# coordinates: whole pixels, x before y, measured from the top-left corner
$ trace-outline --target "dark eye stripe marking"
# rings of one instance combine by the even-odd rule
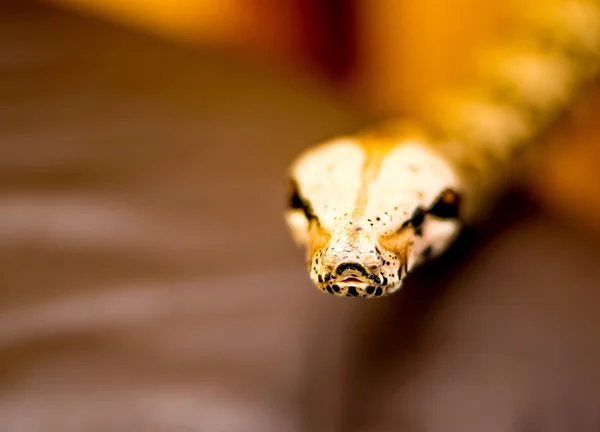
[[[403,229],[410,225],[415,231],[416,235],[421,236],[423,235],[422,227],[425,217],[426,213],[421,208],[417,208],[413,213],[410,219],[403,223],[400,229]]]
[[[425,219],[425,213],[421,208],[417,208],[413,213],[413,214],[411,218],[411,224],[413,227],[417,236],[421,236],[423,235],[423,231],[422,226]]]
[[[316,216],[313,211],[312,208],[308,202],[300,196],[299,191],[297,184],[294,180],[290,180],[290,194],[289,207],[298,210],[302,210],[307,218],[307,219],[312,220],[312,219],[317,220]]]

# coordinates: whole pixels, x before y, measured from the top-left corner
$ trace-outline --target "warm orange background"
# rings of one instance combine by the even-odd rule
[[[431,93],[458,82],[469,67],[469,61],[477,51],[499,35],[510,20],[512,10],[511,1],[491,2],[483,0],[456,0],[451,2],[443,0],[385,0],[381,1],[363,1],[359,3],[360,33],[359,43],[362,60],[357,76],[357,84],[362,94],[380,109],[394,111],[399,109],[410,114],[420,111]]]
[[[353,8],[355,36],[336,42],[354,45],[357,59],[347,74],[350,78],[349,84],[361,100],[377,112],[398,111],[418,111],[428,94],[452,83],[459,79],[473,53],[501,32],[512,12],[512,2],[490,2],[483,0],[458,0],[451,2],[440,0],[358,0],[341,3],[342,7]],[[324,46],[337,36],[333,25],[324,20],[316,25],[310,22],[316,17],[302,15],[308,8],[299,6],[303,1],[286,0],[128,0],[51,0],[51,1],[86,10],[169,37],[192,43],[207,43],[232,46],[286,61],[297,60],[301,64],[303,59],[315,54],[306,52],[306,38],[317,38],[316,44]],[[328,5],[329,1],[317,2],[312,4]]]
[[[279,0],[275,2],[267,0],[85,0],[46,0],[52,3],[97,15],[180,42],[195,44],[211,44],[219,46],[251,49],[255,53],[266,54],[279,59],[284,53],[288,56],[300,56],[293,10],[294,0]]]

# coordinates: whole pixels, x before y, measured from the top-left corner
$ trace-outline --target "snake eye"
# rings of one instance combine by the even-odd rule
[[[293,209],[302,209],[306,206],[305,205],[304,201],[300,197],[296,183],[294,181],[290,181],[289,194],[289,207]]]
[[[311,208],[310,204],[301,197],[298,190],[298,187],[295,181],[291,180],[289,188],[289,208],[296,210],[301,210],[305,213],[306,218],[310,220],[315,218]]]
[[[460,201],[459,197],[457,193],[450,189],[446,189],[441,193],[439,197],[430,208],[427,212],[430,214],[441,219],[451,219],[459,217],[459,209]]]

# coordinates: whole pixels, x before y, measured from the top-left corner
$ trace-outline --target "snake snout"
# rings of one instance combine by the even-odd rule
[[[363,263],[357,260],[351,260],[353,261],[348,261],[340,263],[337,265],[334,271],[336,275],[341,276],[345,274],[349,274],[349,275],[357,273],[360,275],[365,276],[367,275],[367,270],[363,264]]]
[[[371,260],[367,262],[356,259],[351,260],[346,260],[337,264],[333,271],[334,275],[341,279],[348,279],[352,280],[357,279],[371,279],[373,275],[375,275],[379,273],[381,269],[381,265],[380,261]]]

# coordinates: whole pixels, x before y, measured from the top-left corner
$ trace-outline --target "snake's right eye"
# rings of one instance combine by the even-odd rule
[[[459,197],[457,193],[450,189],[445,189],[440,195],[436,201],[431,207],[428,211],[428,213],[441,219],[454,219],[459,217],[459,209],[460,201]]]

